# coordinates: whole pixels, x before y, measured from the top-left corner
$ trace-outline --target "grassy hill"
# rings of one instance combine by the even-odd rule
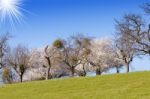
[[[42,81],[29,82],[21,84],[17,84],[1,86],[0,89],[0,99],[150,99],[150,72],[136,72],[138,73],[120,74],[99,76],[95,77],[77,78],[69,78],[56,80]]]

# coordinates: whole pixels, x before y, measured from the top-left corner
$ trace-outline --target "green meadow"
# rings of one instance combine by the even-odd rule
[[[0,87],[0,99],[150,99],[150,72],[135,72],[137,73],[120,74],[106,75],[93,77],[69,78],[58,79],[46,81],[37,81],[21,83],[8,85],[4,85]]]

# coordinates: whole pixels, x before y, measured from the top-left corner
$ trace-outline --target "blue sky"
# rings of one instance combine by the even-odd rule
[[[19,43],[28,45],[30,47],[40,47],[46,44],[51,44],[51,43],[55,38],[59,38],[61,37],[65,38],[74,33],[81,32],[79,33],[83,33],[97,37],[110,37],[114,32],[114,18],[119,18],[125,13],[131,12],[143,13],[139,6],[140,5],[147,1],[148,0],[22,0],[24,1],[23,6],[23,8],[29,11],[31,13],[24,13],[25,17],[25,22],[20,25],[15,25],[15,30],[9,32],[15,36],[11,39],[11,44],[15,45]],[[4,30],[7,31],[9,30]]]
[[[26,45],[31,48],[36,48],[41,47],[47,44],[51,44],[54,39],[59,38],[66,38],[73,34],[74,33],[83,33],[87,35],[99,38],[102,37],[112,37],[112,35],[115,31],[114,30],[114,18],[118,19],[119,18],[125,13],[137,13],[144,14],[142,10],[138,7],[146,2],[150,1],[148,0],[23,0],[23,5],[22,7],[30,12],[31,13],[24,13],[25,17],[25,23],[20,24],[15,26],[15,30],[10,30],[2,29],[2,33],[8,31],[14,36],[10,41],[10,46],[14,46],[18,44],[22,44]],[[148,67],[150,63],[148,58],[143,58],[142,60],[136,59],[134,63],[131,65],[133,65],[133,71],[138,70],[144,70],[149,69],[150,71],[150,66]],[[134,67],[135,65],[138,67]]]

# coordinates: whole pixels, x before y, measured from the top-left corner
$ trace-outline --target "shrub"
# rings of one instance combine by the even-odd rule
[[[11,75],[11,70],[7,68],[4,68],[3,71],[2,80],[3,78],[4,83],[9,84],[11,84],[13,82],[12,73]]]

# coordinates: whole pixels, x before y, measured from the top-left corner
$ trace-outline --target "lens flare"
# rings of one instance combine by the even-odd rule
[[[11,26],[12,26],[16,23],[20,23],[23,17],[22,11],[25,10],[21,7],[22,5],[22,0],[0,0],[0,19],[1,23],[7,24],[6,23],[10,25]]]

